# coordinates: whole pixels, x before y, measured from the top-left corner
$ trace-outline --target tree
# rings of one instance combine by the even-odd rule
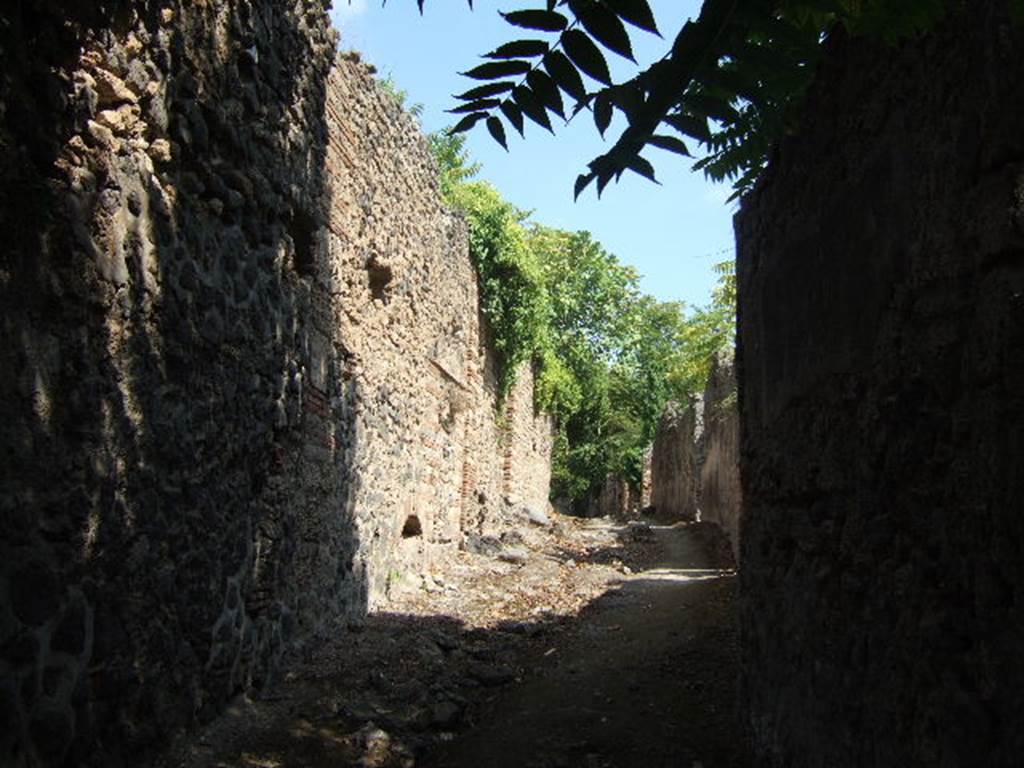
[[[530,222],[527,214],[505,201],[494,187],[473,179],[477,169],[466,154],[464,134],[439,133],[427,139],[438,164],[440,184],[446,201],[464,212],[469,225],[471,254],[480,275],[482,309],[490,326],[498,356],[499,392],[506,395],[521,364],[531,362],[536,373],[535,404],[555,416],[557,429],[552,459],[552,492],[581,506],[597,493],[608,474],[618,475],[639,486],[644,452],[651,441],[660,415],[669,398],[685,401],[703,389],[711,355],[731,340],[735,317],[732,272],[725,267],[711,304],[688,317],[681,302],[659,302],[641,293],[637,270],[622,264],[586,232],[567,232]]]
[[[646,0],[546,0],[538,6],[502,14],[509,24],[528,33],[485,54],[488,61],[463,73],[481,83],[457,97],[462,103],[451,111],[464,116],[453,130],[460,133],[483,121],[493,138],[507,148],[507,126],[522,134],[527,119],[553,132],[555,119],[571,120],[588,111],[603,136],[616,110],[624,116],[627,125],[608,152],[594,159],[575,182],[576,196],[595,181],[599,194],[610,181],[630,170],[654,181],[655,167],[642,153],[649,146],[689,157],[695,142],[703,148],[703,156],[693,165],[714,180],[732,179],[737,196],[750,189],[764,166],[771,145],[794,127],[829,31],[840,24],[851,32],[895,41],[933,24],[952,0],[705,0],[699,17],[684,24],[663,57],[625,82],[612,83],[605,55],[609,53],[634,61],[629,28],[657,35],[659,26]],[[1019,12],[1024,0],[1010,0]],[[422,13],[425,0],[416,0]]]

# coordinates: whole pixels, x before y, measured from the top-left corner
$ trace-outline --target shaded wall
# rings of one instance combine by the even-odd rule
[[[833,36],[799,135],[782,143],[764,180],[737,216],[743,495],[742,604],[744,697],[758,764],[778,766],[1017,765],[1024,745],[1024,657],[1024,401],[1024,36],[1008,19],[1005,1],[984,0],[922,40],[891,49]]]
[[[322,383],[331,396],[315,407],[302,381],[315,331],[334,346],[337,334],[313,310],[318,280],[300,269],[308,251],[307,232],[322,222],[325,81],[335,46],[324,15],[314,3],[174,4],[115,3],[46,12],[47,4],[24,2],[6,8],[1,212],[5,241],[0,272],[0,371],[0,525],[1,763],[114,765],[129,751],[137,757],[172,730],[216,713],[237,689],[266,680],[287,645],[316,633],[326,619],[362,612],[366,601],[361,575],[353,570],[356,534],[344,513],[343,449],[351,424],[344,385],[330,367]]]
[[[610,473],[605,479],[599,490],[592,498],[588,500],[587,517],[609,517],[619,520],[626,520],[638,516],[640,510],[639,503],[639,495],[625,478]]]
[[[716,523],[727,533],[735,557],[738,561],[740,536],[740,516],[742,500],[739,469],[739,418],[736,382],[732,349],[720,351],[713,361],[702,401],[703,415],[697,450],[697,489],[701,520]]]
[[[505,458],[511,447],[543,464],[545,418],[535,417],[529,396],[518,396],[507,415],[521,439],[497,427],[493,354],[480,327],[476,277],[468,258],[464,224],[439,205],[436,175],[421,136],[357,60],[335,60],[336,41],[320,2],[113,3],[49,11],[49,3],[17,2],[0,25],[6,59],[0,115],[0,325],[0,451],[0,764],[136,764],[173,731],[213,717],[238,690],[272,681],[285,652],[360,619],[372,603],[384,600],[387,570],[427,568],[436,547],[450,547],[491,512],[503,493]],[[528,495],[547,495],[543,472],[530,470]]]
[[[651,452],[650,487],[650,512],[661,521],[695,520],[697,512],[696,496],[695,429],[696,410],[693,404],[682,405],[675,402],[669,402],[659,420]]]

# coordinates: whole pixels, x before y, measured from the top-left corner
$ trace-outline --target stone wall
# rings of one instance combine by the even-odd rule
[[[549,507],[549,495],[551,472],[551,456],[554,434],[554,420],[547,414],[534,412],[534,373],[530,365],[523,365],[507,398],[504,423],[506,433],[502,436],[503,446],[503,498],[510,504],[527,507],[536,512],[546,514]],[[493,396],[493,379],[489,389]]]
[[[371,70],[352,55],[338,61],[329,78],[327,110],[330,139],[326,165],[331,197],[327,231],[318,266],[329,297],[333,323],[342,338],[346,380],[353,391],[354,429],[347,459],[351,490],[345,513],[355,520],[371,608],[385,599],[390,581],[432,569],[435,554],[459,543],[464,531],[480,532],[499,505],[513,503],[547,510],[552,425],[549,416],[534,412],[532,369],[523,366],[498,418],[495,357],[479,309],[477,275],[469,257],[466,224],[443,207],[437,190],[436,169],[417,125],[375,81]]]
[[[652,449],[651,462],[650,504],[652,514],[661,521],[695,520],[697,512],[694,451],[695,439],[695,409],[691,403],[684,406],[671,401],[666,407],[659,421]]]
[[[611,517],[615,519],[624,520],[634,518],[639,514],[639,494],[634,490],[626,479],[616,475],[608,475],[597,494],[589,503],[587,509],[587,517]]]
[[[703,415],[697,451],[698,483],[698,504],[702,520],[718,524],[728,535],[734,556],[738,561],[740,534],[740,513],[742,501],[739,471],[739,420],[736,383],[732,349],[721,351],[714,359],[702,401]]]
[[[834,35],[798,135],[780,145],[766,177],[738,215],[739,351],[744,510],[741,570],[744,696],[758,764],[768,766],[1019,765],[1024,744],[1024,656],[1024,278],[1024,30],[1010,22],[1004,0],[979,0],[922,40],[888,48]]]
[[[0,451],[0,763],[7,765],[118,765],[129,752],[134,763],[173,731],[214,716],[237,691],[271,680],[286,650],[359,618],[386,594],[388,571],[428,568],[432,554],[487,518],[510,482],[530,482],[529,498],[545,495],[546,418],[535,418],[528,396],[515,397],[505,432],[496,425],[493,362],[481,325],[463,223],[442,208],[424,141],[359,62],[340,60],[321,2],[80,3],[58,13],[44,3],[20,2],[0,26],[6,61],[0,94],[0,226],[6,241],[0,260]],[[531,458],[520,476],[503,476],[508,451]]]

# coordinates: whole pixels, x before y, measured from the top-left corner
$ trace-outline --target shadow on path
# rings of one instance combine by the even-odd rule
[[[575,616],[546,615],[531,621],[505,621],[487,628],[471,628],[453,616],[376,613],[363,626],[344,629],[307,659],[294,663],[288,678],[259,698],[239,697],[226,713],[201,734],[182,741],[159,762],[159,766],[234,767],[358,766],[362,768],[558,768],[734,768],[742,765],[735,714],[737,637],[734,613],[735,575],[721,558],[720,532],[704,523],[669,527],[625,527],[616,531],[621,544],[590,551],[584,558],[602,562],[608,553],[626,549],[640,573],[625,576]],[[482,572],[492,559],[480,557]],[[643,546],[626,545],[640,537]]]
[[[736,716],[737,634],[733,604],[736,587],[734,571],[715,567],[715,548],[700,526],[652,527],[658,545],[654,562],[588,606],[570,630],[553,644],[531,676],[481,712],[478,727],[427,755],[421,764],[437,768],[468,768],[472,766],[538,768],[580,766],[618,768],[710,768],[742,765]]]

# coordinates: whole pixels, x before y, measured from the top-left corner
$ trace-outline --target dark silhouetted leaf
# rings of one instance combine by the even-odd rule
[[[500,14],[509,23],[520,27],[537,30],[558,32],[566,28],[568,21],[565,16],[550,10],[524,10]]]
[[[507,151],[508,149],[505,132],[504,128],[499,118],[491,116],[486,120],[486,125],[492,137]]]
[[[532,70],[527,76],[527,83],[544,105],[553,112],[564,118],[564,108],[561,95],[555,82],[546,74],[538,70]]]
[[[611,85],[611,78],[607,63],[601,51],[586,34],[578,30],[574,29],[566,32],[562,37],[562,42],[564,50],[573,63],[586,74],[598,81],[607,85]]]
[[[583,81],[576,69],[567,57],[559,51],[552,51],[546,55],[543,61],[546,70],[557,84],[567,93],[578,101],[586,99],[586,91]]]
[[[488,80],[515,75],[522,75],[527,73],[532,68],[529,63],[521,61],[502,61],[482,64],[462,74],[473,79]]]
[[[639,28],[660,36],[653,13],[646,0],[605,0],[607,5],[621,18],[627,22]]]
[[[553,133],[552,127],[543,103],[532,90],[524,86],[517,86],[513,92],[513,97],[517,105],[525,115],[542,127]]]
[[[611,121],[614,109],[610,95],[605,91],[598,94],[594,101],[593,106],[595,124],[602,136],[603,136]]]
[[[684,156],[690,156],[690,153],[685,143],[681,140],[672,136],[662,135],[657,134],[650,137],[646,143]]]
[[[569,0],[569,6],[589,33],[606,47],[628,59],[635,62],[628,33],[619,18],[607,8],[590,0]]]
[[[461,120],[453,127],[448,131],[449,135],[457,134],[469,130],[480,120],[488,116],[485,112],[480,112],[468,115]]]
[[[512,101],[506,100],[501,103],[500,108],[508,121],[514,126],[522,137],[524,134],[524,121],[521,109]]]
[[[654,166],[643,157],[636,155],[627,163],[627,167],[642,176],[658,184],[655,174]]]
[[[680,132],[704,142],[710,141],[711,135],[706,118],[701,118],[685,114],[677,113],[668,115],[664,118],[664,122],[668,124]]]
[[[499,99],[479,99],[449,110],[448,112],[454,114],[466,113],[487,110],[496,107],[501,103]]]
[[[578,199],[579,196],[594,178],[594,173],[588,173],[590,174],[581,175],[577,177],[574,187],[574,200]]]
[[[733,107],[723,100],[701,94],[689,94],[683,98],[684,104],[693,112],[699,115],[716,119],[725,122],[732,122],[738,117],[737,112]]]
[[[549,50],[549,46],[547,42],[538,40],[520,40],[504,44],[486,55],[487,58],[496,59],[503,59],[539,56],[545,54]]]
[[[473,100],[492,96],[511,91],[515,84],[511,82],[506,81],[504,82],[492,83],[479,86],[454,97],[461,100]]]
[[[639,111],[643,105],[643,94],[636,82],[631,82],[614,87],[607,90],[612,103],[624,113],[631,124],[636,120]]]

